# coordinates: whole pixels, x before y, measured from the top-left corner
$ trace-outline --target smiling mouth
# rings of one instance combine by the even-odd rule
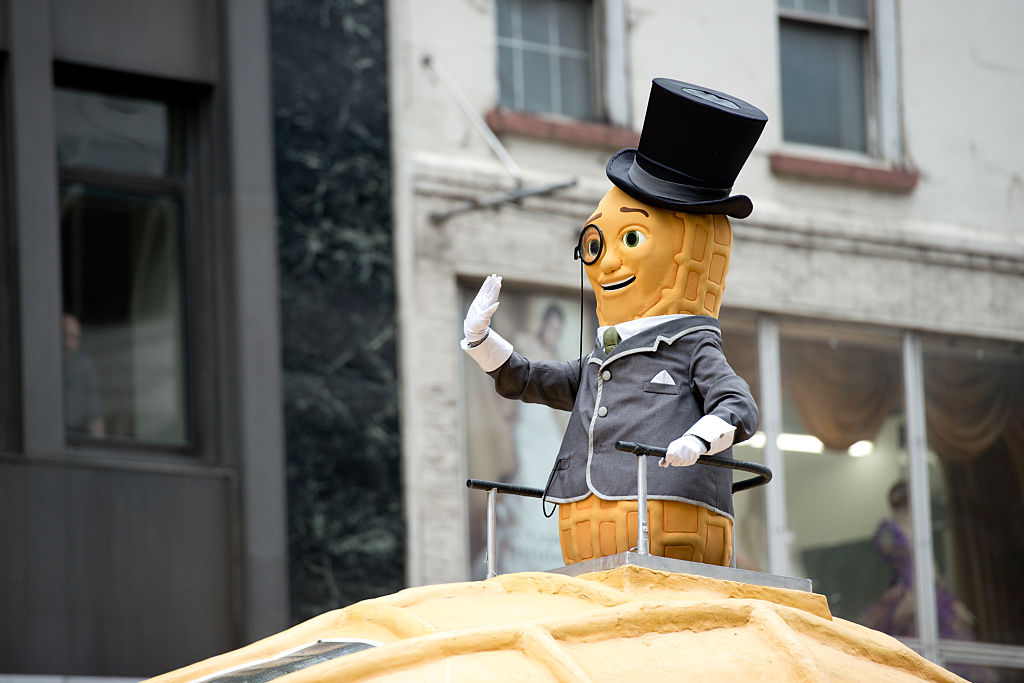
[[[633,282],[636,278],[634,275],[619,281],[600,285],[604,291],[612,291],[624,288]]]

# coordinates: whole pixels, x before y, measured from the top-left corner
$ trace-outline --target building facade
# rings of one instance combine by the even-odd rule
[[[465,478],[503,479],[541,488],[558,444],[558,419],[491,401],[482,373],[457,348],[465,307],[486,274],[501,273],[505,283],[495,327],[534,356],[574,357],[581,324],[584,349],[591,345],[593,322],[577,309],[582,284],[571,252],[583,223],[609,186],[603,167],[614,150],[637,144],[652,77],[667,76],[733,94],[765,110],[770,121],[734,188],[754,200],[754,214],[734,224],[734,245],[722,316],[726,354],[760,401],[761,429],[735,456],[769,464],[776,478],[763,492],[737,495],[737,548],[741,567],[812,578],[837,615],[886,630],[972,680],[1018,680],[1024,667],[1024,623],[1012,576],[1024,550],[1020,534],[1024,408],[1019,387],[1024,367],[1024,231],[1024,136],[1015,124],[1024,112],[1024,59],[1007,28],[1023,17],[1016,3],[995,1],[972,5],[870,1],[751,0],[739,3],[659,3],[640,0],[396,2],[389,4],[395,221],[409,583],[452,581],[481,575],[482,494],[463,491]],[[496,558],[510,570],[551,560],[535,538],[556,528],[534,501],[526,512],[507,502],[498,523],[512,538]],[[560,309],[558,334],[544,345],[549,308]]]
[[[13,0],[0,3],[0,65],[2,130],[0,364],[4,393],[0,411],[0,675],[145,676],[223,651],[288,626],[284,463],[268,12],[253,12],[249,2],[41,2]]]
[[[228,650],[330,609],[400,589],[404,584],[404,528],[400,474],[390,185],[386,10],[384,1],[104,2],[0,2],[0,229],[0,263],[0,374],[5,390],[0,422],[0,682],[40,676],[144,677]]]

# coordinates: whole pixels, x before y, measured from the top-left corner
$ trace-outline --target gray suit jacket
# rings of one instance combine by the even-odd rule
[[[560,503],[578,501],[593,493],[606,500],[637,498],[637,456],[614,449],[617,439],[664,447],[687,431],[702,415],[714,414],[737,428],[733,442],[745,441],[757,430],[758,412],[747,383],[735,374],[722,354],[720,326],[715,317],[691,316],[667,322],[624,340],[607,356],[599,344],[589,355],[577,361],[530,361],[516,352],[500,367],[491,372],[498,393],[505,397],[573,411],[547,486],[549,500]],[[699,464],[689,467],[659,468],[656,458],[647,458],[649,498],[690,502],[732,517],[731,471]],[[667,371],[675,385],[650,382],[663,370]],[[716,455],[731,458],[731,448]]]

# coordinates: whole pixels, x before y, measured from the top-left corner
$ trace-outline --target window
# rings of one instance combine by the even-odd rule
[[[592,54],[592,6],[588,0],[500,0],[497,4],[500,90],[500,105],[506,108],[536,113],[551,113],[579,119],[592,120],[598,117],[595,95]]]
[[[550,114],[588,121],[598,121],[621,127],[629,127],[629,115],[626,68],[626,0],[497,0],[499,106],[504,109],[537,114]]]
[[[15,233],[8,210],[7,197],[7,183],[0,183],[0,274],[0,353],[0,386],[5,387],[5,399],[0,406],[0,451],[15,450],[18,446],[20,429],[17,409],[20,404],[18,393],[20,382],[17,354],[18,343],[15,328],[15,315],[18,286],[15,256]],[[6,129],[0,131],[0,177],[9,178],[7,163]],[[8,112],[5,89],[0,88],[0,111],[6,119]],[[0,74],[5,74],[7,65],[6,55],[0,53]]]
[[[783,137],[787,141],[869,153],[873,152],[872,128],[876,123],[871,112],[873,98],[867,75],[873,73],[869,0],[779,0],[779,34],[783,122]]]
[[[187,385],[184,245],[186,151],[184,110],[173,102],[57,87],[55,103],[59,173],[63,306],[65,418],[68,438],[102,438],[185,446],[191,439]]]
[[[1024,345],[951,338],[936,337],[925,339],[923,351],[924,389],[929,455],[937,472],[932,481],[934,525],[944,542],[936,545],[940,601],[939,638],[1024,645],[1024,595],[1017,587],[1024,558],[1024,535],[1020,523],[1024,516]],[[975,673],[969,680],[991,680]]]
[[[907,457],[903,434],[904,417],[900,338],[897,334],[865,333],[855,329],[821,324],[788,323],[780,326],[780,351],[782,394],[782,430],[776,442],[783,453],[787,490],[787,521],[795,536],[790,565],[801,575],[813,579],[815,591],[826,595],[833,614],[893,635],[916,635],[916,612],[911,584],[913,567],[907,538],[910,521],[907,487]]]
[[[786,526],[769,530],[768,548],[786,548],[790,574],[812,578],[815,592],[826,594],[832,613],[898,637],[969,680],[1020,680],[1024,669],[1024,604],[1014,587],[1024,555],[1024,537],[1017,528],[1024,506],[1024,417],[1024,344],[928,335],[920,345],[915,334],[794,320],[778,323],[781,425],[774,439],[781,457],[773,471],[785,488]],[[933,584],[934,606],[927,614],[918,601],[917,579]],[[925,501],[912,498],[912,483],[922,484],[926,475]],[[746,446],[736,446],[737,458],[750,459],[742,450],[765,436],[761,431]],[[914,529],[928,529],[930,542],[918,543]],[[915,439],[913,422],[923,427],[927,439]],[[919,550],[931,546],[931,558]]]

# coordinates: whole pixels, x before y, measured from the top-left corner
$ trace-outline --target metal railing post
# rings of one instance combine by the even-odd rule
[[[638,541],[637,552],[641,555],[650,555],[647,504],[648,491],[647,485],[646,456],[642,454],[637,456],[638,468],[638,473],[637,477],[638,485],[638,497],[637,501],[638,507]]]
[[[497,488],[490,488],[487,493],[487,547],[486,551],[487,567],[487,579],[496,577],[496,508]]]

